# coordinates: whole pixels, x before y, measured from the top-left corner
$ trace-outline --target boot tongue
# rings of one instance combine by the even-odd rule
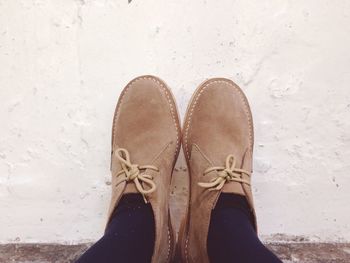
[[[223,188],[222,187],[222,192],[225,193],[232,193],[242,195],[243,195],[244,197],[245,193],[243,189],[242,184],[237,182],[231,181],[230,182],[226,182]]]
[[[131,193],[139,193],[139,192],[136,187],[134,183],[130,182],[129,181],[126,185],[124,192],[124,194]]]

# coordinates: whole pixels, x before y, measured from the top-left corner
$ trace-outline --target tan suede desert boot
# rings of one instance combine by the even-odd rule
[[[188,107],[183,128],[183,145],[186,159],[190,173],[190,195],[187,215],[182,224],[179,236],[178,256],[182,262],[209,263],[207,251],[207,239],[211,215],[212,211],[221,192],[233,193],[246,196],[255,218],[250,180],[252,170],[253,126],[251,112],[246,98],[241,89],[229,79],[216,78],[205,81],[195,92]]]
[[[142,76],[131,81],[125,88],[121,94],[115,111],[112,135],[112,151],[111,160],[112,182],[112,195],[108,223],[123,193],[139,193],[143,195],[145,201],[151,204],[153,211],[155,223],[155,243],[152,262],[156,263],[171,262],[174,252],[174,235],[169,214],[169,196],[172,171],[179,151],[180,143],[180,127],[176,105],[171,92],[163,81],[153,76]]]

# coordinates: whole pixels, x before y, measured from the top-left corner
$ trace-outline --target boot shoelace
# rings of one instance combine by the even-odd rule
[[[235,168],[236,162],[236,158],[232,155],[228,155],[226,159],[226,165],[225,167],[221,166],[211,167],[205,170],[203,174],[204,175],[205,175],[213,171],[216,171],[218,175],[209,182],[208,183],[204,182],[199,182],[198,185],[204,188],[210,189],[208,190],[210,191],[217,190],[221,190],[226,182],[231,181],[242,183],[249,185],[251,184],[248,180],[242,179],[242,175],[245,174],[249,176],[251,175],[251,173],[243,169],[237,168]]]
[[[150,194],[156,190],[156,185],[153,181],[153,176],[140,172],[147,169],[159,172],[159,169],[152,165],[143,165],[141,166],[137,164],[132,164],[130,159],[130,155],[127,150],[122,148],[118,148],[115,153],[117,158],[120,162],[122,170],[115,175],[118,177],[124,175],[125,177],[116,184],[118,185],[124,181],[126,182],[133,181],[135,185],[137,190],[141,193],[143,197],[145,202],[147,203],[146,194]],[[147,185],[150,187],[147,189],[145,189],[143,185]]]

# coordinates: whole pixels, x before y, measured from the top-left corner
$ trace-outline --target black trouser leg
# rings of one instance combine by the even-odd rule
[[[282,263],[275,255],[262,244],[253,228],[252,217],[248,204],[244,196],[223,193],[220,196],[216,206],[212,212],[208,238],[208,253],[211,263],[222,263],[231,262],[244,263]]]
[[[150,204],[146,204],[140,194],[126,194],[121,199],[114,213],[106,231],[103,237],[83,254],[76,262],[77,263],[147,263],[151,262],[153,251],[155,236],[155,226],[153,212]]]

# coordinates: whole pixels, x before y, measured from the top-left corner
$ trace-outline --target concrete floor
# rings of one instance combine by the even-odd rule
[[[12,262],[19,263],[71,263],[81,255],[91,244],[70,245],[48,244],[23,244],[21,245],[9,244],[7,245],[0,245],[0,263],[8,263]],[[302,243],[275,243],[266,245],[273,251],[286,263],[350,263],[350,244]]]

